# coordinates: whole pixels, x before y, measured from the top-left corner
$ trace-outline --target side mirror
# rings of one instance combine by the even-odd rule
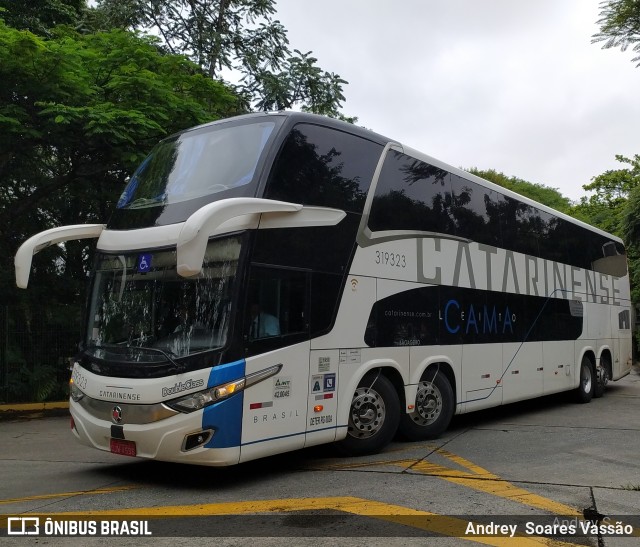
[[[45,248],[58,243],[74,239],[98,238],[106,226],[102,224],[84,224],[82,225],[72,225],[59,227],[46,230],[35,235],[30,238],[21,245],[16,254],[14,261],[16,277],[16,283],[18,287],[23,289],[27,287],[30,274],[32,259],[33,255]]]

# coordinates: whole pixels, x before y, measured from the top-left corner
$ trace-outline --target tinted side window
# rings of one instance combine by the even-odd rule
[[[505,200],[501,195],[480,185],[451,173],[451,185],[455,199],[454,216],[456,224],[457,235],[472,240],[497,247],[502,247],[500,220],[501,206]]]
[[[373,231],[400,230],[437,232],[455,234],[455,221],[453,215],[453,201],[450,174],[446,171],[391,149],[385,160],[377,185],[370,213],[369,228]]]
[[[328,332],[332,325],[336,315],[339,304],[339,299],[342,289],[342,276],[314,271],[311,278],[310,309],[310,328],[312,337]]]
[[[542,213],[537,208],[509,197],[504,197],[504,203],[502,219],[503,223],[502,231],[504,236],[504,247],[517,252],[533,256],[539,256],[539,241],[542,231],[542,225],[543,221],[540,215]]]
[[[444,233],[524,254],[621,277],[627,273],[625,251],[622,245],[566,220],[454,174],[391,149],[385,159],[375,191],[368,222],[369,229],[374,232],[395,230]]]
[[[595,238],[599,240],[599,236],[589,233],[581,227],[562,219],[560,223],[564,240],[564,247],[565,257],[564,261],[569,264],[583,268],[591,268],[591,261],[589,258],[589,241]]]
[[[303,271],[253,266],[250,271],[243,331],[244,338],[248,345],[248,354],[259,353],[308,339],[309,333],[308,308],[308,273]]]
[[[539,256],[544,259],[560,262],[566,262],[564,240],[562,230],[562,225],[559,218],[544,211],[539,211],[539,230],[538,234],[539,238]]]
[[[382,151],[382,146],[359,137],[340,131],[320,126],[308,124],[298,124],[292,130],[286,139],[270,175],[265,194],[266,198],[305,204],[337,208],[342,210],[361,213],[374,171]]]

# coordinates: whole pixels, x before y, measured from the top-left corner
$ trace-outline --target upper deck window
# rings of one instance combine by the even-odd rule
[[[620,277],[627,274],[625,248],[618,242],[516,198],[507,196],[461,176],[394,150],[390,150],[385,159],[375,190],[367,223],[371,232],[396,232],[395,237],[407,236],[422,237],[429,233],[450,235],[535,257]]]
[[[453,212],[454,205],[450,174],[446,171],[393,150],[386,157],[378,182],[370,213],[369,226],[372,231],[401,230],[435,232],[455,234],[456,230]]]
[[[382,146],[376,143],[346,132],[314,124],[298,123],[291,131],[287,137],[272,170],[265,194],[266,198],[283,200],[308,205],[332,207],[346,211],[361,213],[374,171],[382,151]]]
[[[249,184],[254,178],[259,160],[275,125],[271,120],[263,122],[232,126],[209,126],[202,130],[184,133],[174,138],[165,140],[157,145],[132,176],[117,204],[117,209],[141,209],[169,205],[199,198]]]

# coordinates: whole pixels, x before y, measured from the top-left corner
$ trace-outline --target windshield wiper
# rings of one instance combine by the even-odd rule
[[[128,353],[136,352],[141,350],[153,353],[160,353],[167,361],[173,365],[173,369],[172,372],[177,373],[185,372],[186,366],[183,364],[176,362],[174,358],[167,352],[158,348],[154,348],[141,346],[134,346],[115,344],[105,344],[94,344],[85,349],[85,351],[90,350],[118,350],[125,351]]]
[[[156,352],[161,354],[172,364],[174,368],[173,372],[178,373],[183,373],[186,369],[185,365],[177,362],[170,356],[169,352],[167,352],[158,348],[139,347],[138,349],[142,349],[147,351]]]

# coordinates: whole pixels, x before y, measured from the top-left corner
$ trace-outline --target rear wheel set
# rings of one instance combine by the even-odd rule
[[[363,377],[354,393],[349,412],[347,437],[338,443],[341,451],[349,455],[361,455],[379,452],[390,442],[398,430],[406,438],[413,441],[423,440],[436,437],[446,430],[454,413],[454,396],[449,380],[438,368],[425,373],[419,384],[412,412],[408,413],[401,412],[401,406],[397,391],[389,379],[380,372],[369,372]]]

